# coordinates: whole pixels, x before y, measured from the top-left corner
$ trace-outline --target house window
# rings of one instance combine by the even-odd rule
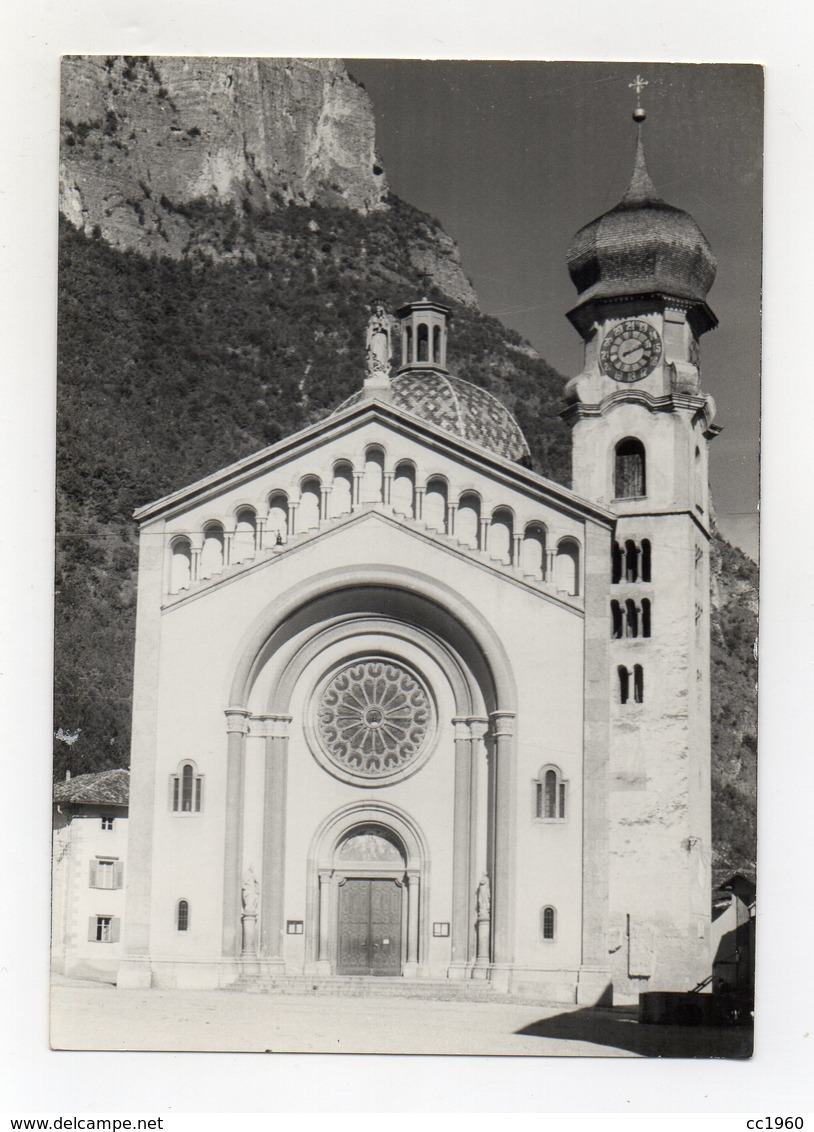
[[[123,863],[114,858],[98,858],[91,861],[89,865],[89,886],[93,888],[106,889],[118,889],[122,887],[123,871]]]
[[[176,925],[177,931],[182,932],[188,931],[189,923],[189,905],[187,900],[180,900],[177,905],[176,920]]]
[[[120,918],[113,916],[105,915],[89,917],[88,938],[90,942],[111,943],[118,943],[120,936]]]
[[[172,812],[185,813],[200,812],[202,807],[202,776],[197,774],[194,765],[190,761],[182,765],[180,772],[172,777]]]
[[[114,818],[110,817],[101,817],[101,827],[103,831],[112,831],[114,826]]]
[[[646,494],[645,461],[645,452],[643,444],[635,438],[628,438],[617,444],[615,452],[615,498],[620,499],[641,497]]]
[[[547,906],[542,909],[541,919],[542,937],[544,941],[554,941],[556,929],[556,909],[551,906]]]
[[[564,821],[566,814],[566,784],[557,767],[550,766],[542,769],[539,777],[535,782],[535,815],[538,820],[547,821]]]

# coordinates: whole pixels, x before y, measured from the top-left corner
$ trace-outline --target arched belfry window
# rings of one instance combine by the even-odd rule
[[[615,450],[615,468],[614,493],[616,499],[643,497],[646,493],[645,451],[642,442],[634,438],[627,438],[618,443]]]
[[[182,899],[178,901],[176,911],[176,930],[180,932],[186,932],[189,928],[189,905],[187,900]]]
[[[427,323],[421,323],[418,325],[417,338],[417,361],[421,362],[425,362],[429,361],[429,333]]]

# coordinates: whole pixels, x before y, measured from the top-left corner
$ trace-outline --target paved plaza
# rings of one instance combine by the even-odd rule
[[[741,1057],[748,1053],[751,1038],[745,1031],[682,1027],[640,1026],[634,1008],[586,1009],[499,1003],[444,1002],[382,997],[370,998],[255,994],[232,991],[120,990],[110,985],[61,980],[52,986],[51,1043],[53,1049],[84,1050],[221,1052],[435,1054],[524,1056],[663,1057]]]

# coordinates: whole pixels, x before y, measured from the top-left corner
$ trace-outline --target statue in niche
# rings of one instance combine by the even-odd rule
[[[254,873],[253,866],[249,866],[243,882],[242,891],[242,905],[244,914],[253,915],[257,913],[259,897],[259,887],[257,879]]]
[[[477,892],[477,915],[479,919],[486,919],[490,917],[491,903],[491,898],[490,883],[488,875],[484,873],[478,885]]]
[[[382,303],[378,301],[372,304],[372,313],[367,324],[366,337],[366,355],[367,371],[369,376],[389,376],[392,357],[392,327],[390,317]]]

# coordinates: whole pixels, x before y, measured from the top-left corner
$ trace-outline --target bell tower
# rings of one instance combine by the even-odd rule
[[[609,843],[609,956],[616,992],[631,994],[649,990],[689,990],[709,974],[710,905],[711,893],[709,565],[710,526],[706,446],[717,433],[712,399],[701,390],[699,341],[717,322],[705,299],[717,270],[711,248],[692,217],[660,199],[646,170],[642,137],[643,109],[636,105],[637,141],[632,180],[619,204],[581,229],[571,241],[567,264],[579,298],[568,317],[585,342],[582,372],[566,384],[564,419],[572,430],[573,490],[617,513],[618,519],[608,575],[610,742],[608,793]],[[636,77],[637,96],[647,83]]]

